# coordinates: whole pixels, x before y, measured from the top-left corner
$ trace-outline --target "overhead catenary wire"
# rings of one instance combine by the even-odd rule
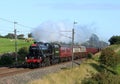
[[[2,18],[0,18],[0,20],[11,23],[14,23],[14,21],[12,21]]]
[[[0,18],[1,21],[7,22],[13,24],[15,24],[17,26],[28,28],[30,29],[34,27],[27,26],[14,21],[9,20],[4,18]],[[9,31],[4,28],[5,29],[2,28],[1,32],[0,30],[1,34],[3,32],[10,32],[8,33],[13,32],[16,30],[14,28],[14,31],[9,30]],[[21,32],[23,32],[23,31],[19,30],[19,34]],[[24,30],[24,32],[25,33],[26,32],[27,33],[29,32]],[[11,29],[13,28],[8,28]],[[18,32],[17,30],[16,32]],[[18,27],[17,28],[18,30]]]
[[[16,21],[11,21],[7,19],[1,18],[0,19],[0,20],[10,23],[14,24]],[[33,27],[28,26],[18,23],[17,21],[16,25],[18,25],[22,27],[29,28],[35,28]]]
[[[18,26],[31,29],[32,28],[32,29],[36,27],[29,27],[31,26],[24,25],[20,23],[17,22],[16,25],[18,25]],[[7,19],[1,18],[0,19],[0,20],[10,23],[14,24],[16,21],[11,21]],[[52,32],[45,30],[40,30],[42,31],[51,33],[55,33],[56,32]],[[20,29],[19,33],[21,31]],[[24,31],[25,33],[25,30]],[[27,31],[26,30],[26,32],[27,32]]]

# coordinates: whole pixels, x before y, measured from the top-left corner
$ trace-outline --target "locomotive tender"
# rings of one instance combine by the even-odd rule
[[[71,46],[67,45],[61,45],[54,43],[46,43],[40,42],[36,42],[30,46],[29,49],[29,53],[27,57],[26,55],[25,62],[28,67],[36,67],[47,66],[53,64],[60,63],[58,62],[68,61],[72,59],[72,50]],[[98,51],[96,49],[92,51],[90,48],[86,48],[85,46],[75,46],[73,47],[74,59],[78,59],[81,58],[86,57],[89,52],[94,53]]]

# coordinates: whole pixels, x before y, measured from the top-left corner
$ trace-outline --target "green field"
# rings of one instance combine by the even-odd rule
[[[14,39],[0,38],[0,54],[11,52],[14,52],[15,50],[15,40]],[[29,45],[33,42],[27,42],[24,40],[17,40],[17,46],[18,50],[22,47],[29,47]]]

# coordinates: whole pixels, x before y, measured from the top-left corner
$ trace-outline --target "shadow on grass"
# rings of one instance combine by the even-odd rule
[[[62,67],[61,70],[70,70],[72,68],[66,67]]]
[[[91,63],[89,64],[99,72],[103,71],[104,67],[101,66],[94,63]]]
[[[102,72],[102,71],[106,70],[110,72],[115,75],[115,74],[119,74],[111,68],[109,68],[103,65],[98,65],[94,63],[90,63],[91,66],[95,68],[98,72]]]

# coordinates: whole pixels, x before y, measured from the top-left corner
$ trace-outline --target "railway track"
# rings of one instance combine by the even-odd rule
[[[7,76],[11,76],[22,73],[26,72],[31,71],[30,69],[18,68],[11,68],[5,67],[7,68],[0,68],[0,78],[7,77]]]
[[[41,70],[39,69],[43,70],[41,69],[46,69],[50,67],[58,66],[59,65],[63,65],[63,67],[66,67],[64,65],[67,63],[71,63],[71,61],[67,61],[69,62],[65,62],[58,64],[52,65],[44,67],[37,68],[33,69],[25,68],[16,68],[2,67],[0,69],[0,78],[11,76],[15,76],[14,75],[28,72],[35,70]],[[75,63],[76,64],[78,64],[79,66],[80,62],[81,61],[76,60]],[[62,70],[62,67],[61,68]]]

